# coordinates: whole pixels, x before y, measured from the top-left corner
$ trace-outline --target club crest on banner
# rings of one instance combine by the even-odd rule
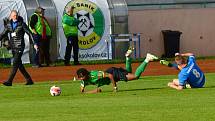
[[[93,47],[98,44],[98,43],[101,39],[104,33],[105,27],[105,21],[104,16],[100,8],[94,3],[90,1],[84,0],[73,0],[75,1],[71,1],[64,7],[73,6],[74,8],[74,17],[78,19],[80,22],[78,26],[78,30],[79,46],[80,49],[89,49]],[[64,10],[65,12],[65,9]]]

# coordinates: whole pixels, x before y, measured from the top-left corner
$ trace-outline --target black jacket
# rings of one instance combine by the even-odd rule
[[[0,33],[0,41],[4,38],[9,35],[9,39],[10,37],[9,41],[10,47],[13,49],[24,50],[25,46],[24,36],[25,32],[31,37],[31,40],[33,40],[32,38],[32,34],[25,22],[24,22],[22,17],[20,16],[18,16],[17,28],[13,29],[12,24],[12,20],[9,20],[6,24],[5,22],[5,27],[3,32],[2,33],[1,35]]]

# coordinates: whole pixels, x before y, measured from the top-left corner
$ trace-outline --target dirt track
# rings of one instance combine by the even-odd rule
[[[71,80],[74,78],[77,69],[82,67],[91,70],[104,70],[108,68],[109,67],[115,66],[116,67],[123,67],[124,69],[124,64],[99,64],[97,65],[89,65],[69,66],[64,66],[52,67],[34,68],[28,67],[30,68],[26,68],[27,70],[30,74],[32,78],[35,82],[51,80],[53,81],[58,80]],[[176,74],[179,72],[178,71],[159,64],[159,62],[150,62],[145,71],[142,75],[167,75]],[[197,62],[200,67],[203,71],[203,72],[207,73],[211,72],[215,72],[215,60],[198,60]],[[7,80],[8,76],[10,72],[10,68],[8,69],[0,69],[0,80]],[[18,72],[14,80],[14,82],[25,82],[24,78],[19,71]],[[136,69],[139,64],[140,63],[133,63],[132,66],[133,67],[133,71],[136,70]]]

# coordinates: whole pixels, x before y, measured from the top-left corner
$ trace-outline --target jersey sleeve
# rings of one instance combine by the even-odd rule
[[[184,73],[180,72],[180,74],[178,76],[179,80],[179,84],[180,86],[184,86],[185,85],[187,80],[189,76],[187,73]]]
[[[195,56],[193,55],[191,56],[189,56],[188,59],[188,64],[191,63],[195,63]]]

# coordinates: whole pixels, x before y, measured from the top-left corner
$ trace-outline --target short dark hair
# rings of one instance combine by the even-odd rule
[[[81,69],[78,69],[76,73],[77,73],[78,77],[78,78],[86,76],[88,76],[90,73],[87,69],[83,68],[79,68]]]

